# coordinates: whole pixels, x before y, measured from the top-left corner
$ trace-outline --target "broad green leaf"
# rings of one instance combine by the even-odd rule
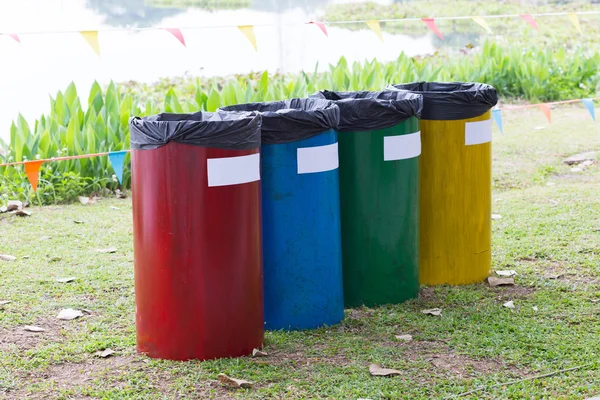
[[[208,96],[207,103],[207,111],[212,112],[216,111],[221,105],[221,99],[219,93],[213,87],[210,92]]]

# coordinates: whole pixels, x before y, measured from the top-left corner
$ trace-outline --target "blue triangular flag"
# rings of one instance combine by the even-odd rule
[[[503,134],[503,128],[502,121],[501,110],[499,109],[493,109],[492,112],[492,116],[497,125],[499,129],[501,134]]]
[[[122,185],[123,173],[124,161],[125,157],[128,152],[126,151],[117,151],[115,152],[109,152],[108,156],[116,175],[118,180]]]
[[[582,99],[582,101],[585,106],[591,115],[593,120],[595,121],[595,116],[594,103],[592,99]]]

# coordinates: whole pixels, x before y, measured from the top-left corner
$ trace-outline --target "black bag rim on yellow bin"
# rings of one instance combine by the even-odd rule
[[[337,129],[340,118],[340,109],[334,102],[316,98],[294,98],[287,100],[279,101],[248,103],[228,106],[218,109],[224,111],[235,111],[239,112],[254,111],[262,114],[262,143],[269,144],[283,144],[303,140],[320,134],[331,129]]]
[[[366,131],[385,129],[396,125],[412,117],[420,118],[423,105],[422,95],[401,91],[368,91],[340,92],[324,90],[310,96],[335,101],[340,108],[341,115],[338,131],[343,132]]]
[[[496,89],[490,85],[481,83],[447,82],[415,82],[411,83],[389,85],[386,89],[392,91],[403,91],[423,95],[423,110],[421,114],[421,119],[426,120],[457,120],[474,118],[484,114],[497,104],[498,98]]]
[[[216,112],[200,112],[189,114],[165,113],[144,117],[132,117],[129,121],[131,136],[130,142],[132,149],[141,150],[147,150],[159,148],[171,142],[194,145],[204,147],[232,150],[248,150],[260,147],[260,137],[262,117],[258,112],[228,112],[218,111]]]

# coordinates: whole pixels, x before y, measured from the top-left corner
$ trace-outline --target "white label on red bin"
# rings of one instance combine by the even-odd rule
[[[409,134],[384,137],[384,161],[390,161],[408,159],[416,157],[421,154],[421,131]]]
[[[252,182],[260,180],[260,153],[250,155],[233,157],[207,159],[208,187],[234,185]]]
[[[297,148],[297,162],[298,174],[323,172],[337,169],[339,167],[338,150],[338,142],[328,145],[303,148]]]
[[[492,119],[482,121],[472,122],[466,123],[465,128],[465,145],[475,145],[480,144],[487,143],[492,141]]]

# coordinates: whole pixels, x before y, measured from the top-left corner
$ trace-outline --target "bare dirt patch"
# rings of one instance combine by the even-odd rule
[[[0,332],[0,350],[10,351],[16,349],[20,351],[32,349],[47,341],[58,342],[62,341],[61,328],[60,322],[52,319],[42,319],[30,324],[45,329],[45,332],[30,332],[25,330],[23,326],[19,326],[11,328],[3,328]]]

